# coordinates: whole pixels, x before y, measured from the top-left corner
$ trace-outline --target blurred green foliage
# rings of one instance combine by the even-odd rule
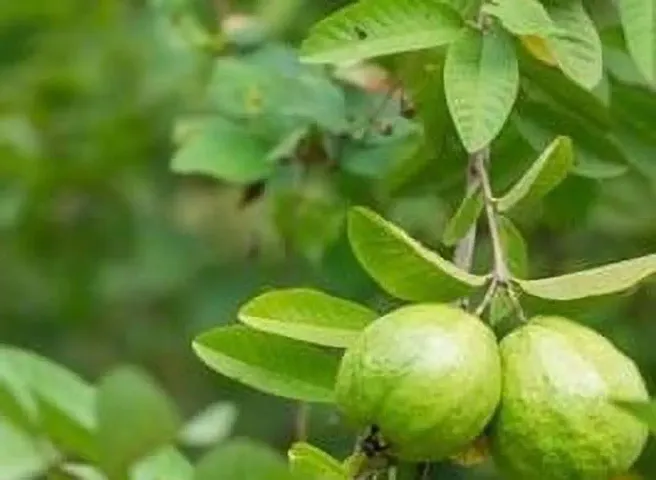
[[[395,303],[377,289],[355,262],[344,235],[345,207],[364,203],[386,212],[388,217],[444,254],[451,252],[438,241],[463,195],[465,154],[449,134],[444,142],[417,133],[417,125],[402,115],[398,99],[362,90],[317,70],[298,72],[293,47],[316,18],[347,2],[299,0],[226,1],[26,0],[0,3],[0,342],[36,351],[63,364],[93,380],[119,362],[141,363],[172,393],[187,415],[218,399],[235,401],[240,412],[235,431],[285,448],[293,435],[294,406],[249,390],[206,371],[191,355],[191,337],[208,327],[233,321],[238,307],[250,296],[274,286],[315,286],[386,311]],[[656,244],[656,138],[654,134],[656,95],[636,74],[614,28],[604,31],[608,73],[598,92],[590,96],[540,65],[526,62],[534,80],[523,91],[518,112],[493,147],[493,183],[501,190],[519,177],[553,130],[577,137],[583,167],[537,205],[514,216],[529,245],[531,277],[557,274],[653,251]],[[233,183],[171,174],[168,163],[179,154],[181,121],[202,113],[208,106],[250,122],[235,134],[233,124],[219,124],[252,146],[261,141],[272,162],[263,174],[238,176]],[[636,359],[654,392],[656,387],[656,323],[656,282],[652,281],[629,294],[575,313],[577,317],[601,330]],[[312,442],[333,452],[348,453],[351,433],[329,407],[316,407],[310,416]],[[228,12],[255,14],[260,22],[233,31],[224,24]],[[489,472],[445,466],[442,478],[493,478]],[[643,472],[656,472],[656,450],[652,444],[642,459]],[[265,111],[270,106],[276,115],[283,104],[294,112],[288,125]],[[476,258],[477,268],[489,262],[489,248],[484,244]],[[263,91],[248,90],[249,81],[267,79]],[[340,162],[316,154],[319,145]],[[428,147],[443,153],[437,158],[424,155]],[[419,143],[421,155],[406,154]],[[382,125],[365,123],[373,114]],[[366,131],[343,138],[364,125]],[[414,87],[417,78],[404,79]]]

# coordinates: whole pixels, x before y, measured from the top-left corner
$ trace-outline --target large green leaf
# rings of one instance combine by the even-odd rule
[[[468,193],[461,203],[459,207],[447,224],[443,233],[442,242],[448,246],[453,246],[462,238],[466,235],[469,230],[479,217],[484,205],[484,200],[480,188],[476,188]]]
[[[524,278],[527,276],[529,263],[528,252],[528,247],[521,233],[510,219],[504,216],[498,216],[498,223],[500,240],[506,256],[506,260],[508,268],[514,277]]]
[[[553,300],[564,301],[607,295],[623,291],[635,285],[656,272],[656,254],[649,255],[561,276],[536,280],[518,280],[519,287],[526,293],[536,297]]]
[[[656,402],[642,402],[619,400],[613,401],[613,403],[636,418],[644,423],[650,430],[654,434],[656,434]]]
[[[350,480],[347,472],[340,462],[323,451],[307,443],[300,442],[294,444],[288,452],[289,463],[291,471],[300,479],[313,480]]]
[[[321,348],[286,338],[257,331],[241,326],[219,327],[200,335],[193,343],[193,349],[204,363],[221,374],[267,393],[293,399],[314,402],[331,402],[333,398],[333,385],[339,362],[339,356]]]
[[[232,183],[247,184],[264,179],[272,173],[275,164],[268,159],[268,152],[272,146],[252,135],[247,127],[216,117],[205,121],[200,128],[189,136],[173,157],[171,167],[174,172],[185,174],[203,174]]]
[[[218,447],[209,453],[202,457],[196,468],[193,480],[298,480],[289,471],[283,459],[276,453],[266,446],[253,441],[244,439],[245,440],[236,440]]]
[[[24,387],[30,391],[36,401],[38,414],[38,423],[40,427],[57,446],[62,451],[73,453],[87,459],[94,459],[96,455],[95,437],[96,421],[94,408],[95,400],[95,390],[73,373],[36,354],[11,347],[0,346],[0,361],[20,376]],[[31,402],[25,396],[22,388],[22,407],[28,407],[27,414],[32,410]]]
[[[17,370],[13,362],[6,358],[0,350],[0,416],[12,422],[15,426],[32,431],[35,429],[38,418],[38,409],[36,401],[31,390],[22,375],[20,370]]]
[[[25,480],[43,475],[50,465],[56,461],[57,455],[50,445],[44,442],[36,440],[23,431],[0,419],[0,479],[5,480]]]
[[[517,95],[519,84],[519,73],[516,55],[510,36],[500,29],[494,28],[484,34],[474,28],[467,28],[455,42],[449,47],[444,68],[444,80],[447,105],[463,144],[469,152],[476,152],[490,143],[501,130],[511,111]]]
[[[348,6],[319,22],[311,31],[301,48],[304,61],[314,63],[337,63],[360,60],[390,54],[433,47],[446,44],[455,38],[462,24],[461,20],[457,13],[438,0],[362,0],[354,5]]]
[[[295,339],[326,346],[339,347],[348,347],[358,336],[361,331],[378,316],[374,311],[352,302],[331,296],[318,291],[307,289],[289,289],[268,292],[252,300],[241,308],[238,315],[239,320],[253,328]]]
[[[520,180],[503,196],[498,201],[498,207],[500,211],[507,211],[521,204],[529,204],[544,196],[564,180],[571,169],[574,162],[572,143],[568,137],[558,137],[547,147]]]
[[[357,207],[349,212],[348,235],[356,257],[365,269],[380,286],[391,294],[401,299],[413,301],[452,301],[468,294],[485,284],[486,278],[463,271],[434,252],[427,249],[401,229],[368,209]]]
[[[585,11],[581,0],[568,0],[557,2],[550,2],[545,6],[557,29],[555,33],[547,38],[547,44],[555,57],[562,71],[573,80],[585,88],[590,90],[598,84],[602,78],[603,64],[601,40],[593,22]]]
[[[619,13],[628,49],[641,72],[649,81],[656,84],[656,2],[652,0],[618,0]]]
[[[180,423],[179,415],[173,403],[163,391],[146,375],[140,371],[129,367],[123,367],[113,371],[103,378],[99,386],[97,402],[98,430],[98,442],[103,470],[112,478],[127,473],[134,462],[143,457],[168,444],[175,439]]]
[[[545,37],[551,34],[555,31],[555,26],[544,7],[538,0],[497,0],[497,1],[484,4],[484,11],[498,18],[506,29],[516,35],[530,35],[534,36]]]

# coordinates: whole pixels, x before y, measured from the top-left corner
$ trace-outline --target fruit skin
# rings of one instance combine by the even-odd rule
[[[493,456],[505,478],[528,480],[606,480],[629,470],[643,449],[648,433],[644,425],[606,401],[612,399],[645,401],[649,398],[644,382],[635,364],[602,336],[590,329],[559,317],[537,317],[505,338],[501,343],[503,378],[502,398],[498,413],[492,424],[491,442]]]
[[[443,459],[458,452],[478,436],[491,418],[498,404],[501,387],[500,360],[496,338],[490,329],[477,318],[453,306],[434,304],[420,304],[401,308],[377,320],[367,327],[358,339],[345,353],[337,376],[336,395],[337,404],[350,420],[360,426],[377,425],[390,448],[390,453],[401,459],[414,461]]]

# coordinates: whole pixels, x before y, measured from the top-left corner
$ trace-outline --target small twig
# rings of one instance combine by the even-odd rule
[[[524,311],[518,296],[512,285],[508,285],[506,290],[509,298],[510,299],[519,318],[523,323],[527,323],[528,319]]]
[[[295,417],[295,440],[301,442],[307,441],[308,437],[308,431],[310,408],[309,404],[304,402],[300,402],[297,407]]]
[[[417,466],[417,480],[428,480],[429,478],[431,467],[431,463],[429,462],[424,462],[426,463],[422,463]]]
[[[496,200],[493,194],[489,177],[487,170],[487,165],[489,157],[489,149],[485,148],[476,154],[474,164],[475,170],[480,182],[484,197],[484,203],[486,216],[492,244],[494,264],[493,267],[493,275],[497,282],[502,285],[508,285],[510,276],[501,239],[497,216]]]
[[[482,300],[478,306],[475,311],[475,316],[479,317],[483,314],[485,310],[490,304],[495,295],[498,288],[498,284],[497,279],[493,278]]]

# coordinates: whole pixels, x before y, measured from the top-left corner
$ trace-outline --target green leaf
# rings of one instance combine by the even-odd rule
[[[163,391],[146,375],[140,371],[129,367],[122,367],[113,371],[103,378],[99,386],[97,404],[98,426],[98,443],[101,454],[101,465],[110,478],[127,473],[131,464],[175,439],[180,423],[179,415],[173,403]]]
[[[32,438],[26,433],[0,419],[0,479],[5,480],[23,480],[31,478],[40,477],[57,458],[55,451],[47,443],[38,441]]]
[[[612,403],[617,406],[637,419],[645,424],[653,434],[656,434],[656,401],[646,402],[617,400]]]
[[[348,347],[358,336],[361,331],[378,316],[376,312],[355,303],[328,295],[324,293],[308,289],[289,289],[268,292],[252,300],[240,309],[238,316],[240,321],[253,328],[295,339],[326,346],[339,347]]]
[[[490,143],[501,130],[511,111],[517,95],[519,86],[519,74],[516,54],[511,40],[505,32],[497,28],[483,34],[477,30],[468,27],[455,42],[449,47],[444,68],[444,80],[447,105],[461,139],[468,152],[476,152]]]
[[[173,157],[171,167],[173,171],[182,174],[205,174],[224,181],[240,184],[249,184],[266,178],[273,172],[274,164],[268,160],[267,156],[271,146],[253,136],[247,128],[218,117],[206,121],[202,128],[191,134]]]
[[[232,431],[238,415],[238,409],[234,404],[226,402],[220,402],[211,405],[196,415],[186,423],[179,436],[181,442],[188,446],[195,447],[205,447],[213,445],[228,438]]]
[[[530,295],[541,298],[560,301],[566,301],[611,294],[623,291],[632,287],[656,272],[656,254],[649,255],[561,276],[536,280],[518,280],[518,284],[524,292]]]
[[[94,411],[95,395],[93,388],[75,374],[38,355],[12,347],[0,346],[0,362],[18,374],[37,402],[38,423],[47,436],[64,452],[70,452],[91,460],[96,458],[95,434],[96,420]],[[27,409],[25,413],[29,415],[33,407],[23,393],[21,402]]]
[[[545,6],[557,29],[556,33],[547,38],[547,42],[563,73],[585,88],[590,90],[601,81],[603,69],[602,44],[594,24],[586,12],[581,0],[570,0],[559,2],[551,2]]]
[[[656,2],[652,0],[618,0],[619,13],[628,49],[641,72],[650,82],[656,83]]]
[[[498,216],[498,223],[500,239],[506,255],[507,266],[514,277],[525,278],[528,274],[529,261],[528,256],[528,247],[521,233],[509,218],[503,216]]]
[[[459,240],[465,236],[471,227],[476,222],[479,217],[484,205],[483,195],[480,189],[476,188],[468,193],[453,216],[446,225],[441,242],[448,246],[454,246]]]
[[[348,236],[356,257],[363,267],[380,286],[395,297],[411,301],[453,301],[485,285],[486,277],[474,275],[461,270],[454,265],[423,246],[398,227],[368,209],[357,207],[350,210],[348,224]]]
[[[321,348],[275,335],[260,332],[241,326],[229,326],[214,329],[197,337],[193,344],[194,351],[205,364],[221,374],[269,394],[310,402],[332,402],[334,381],[340,357]]]
[[[72,463],[65,463],[59,467],[59,471],[64,475],[66,479],[83,480],[107,480],[107,478],[101,471],[94,467],[86,464]]]
[[[520,180],[502,197],[498,201],[498,209],[503,212],[522,204],[527,205],[541,198],[562,182],[572,168],[574,161],[573,149],[571,139],[564,137],[557,137],[542,153]]]
[[[555,31],[555,26],[544,7],[538,0],[497,0],[493,3],[484,4],[483,8],[485,12],[498,18],[507,30],[516,35],[531,35],[541,37],[546,37]]]
[[[32,392],[21,374],[21,371],[16,369],[15,363],[5,358],[0,350],[0,416],[12,422],[14,425],[26,430],[34,431],[38,418],[38,407]]]
[[[195,471],[194,480],[295,480],[294,476],[290,473],[283,459],[268,447],[252,441],[244,439],[234,441],[218,447],[203,457],[198,464]]]
[[[194,470],[189,460],[176,449],[172,447],[167,446],[147,457],[135,464],[131,471],[130,480],[190,480],[193,478]]]
[[[362,0],[354,5],[348,6],[319,22],[311,31],[301,48],[302,60],[311,63],[334,63],[351,62],[379,56],[428,48],[447,44],[456,37],[460,29],[462,22],[458,14],[438,0]]]
[[[288,452],[288,456],[291,470],[299,479],[314,480],[350,480],[347,472],[339,461],[334,458],[323,451],[307,443],[300,442],[294,444]]]

